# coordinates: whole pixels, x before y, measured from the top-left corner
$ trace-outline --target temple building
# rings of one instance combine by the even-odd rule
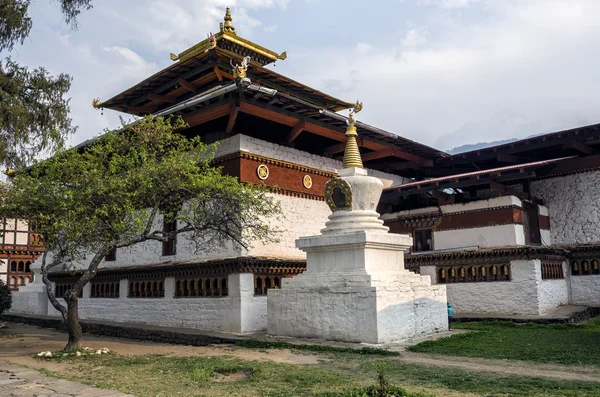
[[[40,256],[43,251],[43,243],[40,235],[35,233],[27,223],[21,220],[13,219],[2,219],[0,225],[0,280],[7,284],[12,291],[18,291],[20,286],[24,286],[33,281],[34,275],[31,269],[31,264]]]
[[[240,333],[267,330],[267,290],[281,288],[283,278],[295,277],[306,269],[306,254],[295,246],[298,238],[319,234],[331,213],[325,199],[325,184],[341,171],[348,118],[340,113],[359,105],[341,100],[274,72],[268,65],[284,60],[287,54],[272,51],[238,36],[229,8],[218,32],[179,54],[171,54],[173,64],[104,102],[93,100],[93,106],[136,115],[180,115],[190,126],[181,132],[189,136],[201,136],[206,143],[220,142],[214,163],[243,182],[266,185],[281,204],[284,214],[271,222],[281,232],[278,243],[257,245],[245,251],[232,243],[216,251],[197,254],[185,237],[165,243],[151,242],[117,250],[106,257],[94,279],[84,289],[79,304],[80,317]],[[392,233],[410,234],[413,246],[405,256],[406,268],[429,278],[433,285],[443,284],[456,314],[469,313],[496,315],[541,315],[561,305],[600,305],[600,204],[595,194],[600,188],[600,124],[545,135],[454,156],[353,119],[359,137],[355,138],[367,173],[382,180],[384,190],[376,210]],[[14,294],[13,312],[58,315],[45,296],[45,288],[37,274],[34,282]],[[76,281],[72,273],[52,273],[50,277],[59,296]],[[34,264],[31,270],[39,272],[39,264]],[[165,222],[165,231],[175,226]]]

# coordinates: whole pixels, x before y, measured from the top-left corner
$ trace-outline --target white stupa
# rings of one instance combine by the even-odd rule
[[[328,181],[325,187],[325,200],[333,212],[320,235],[300,238],[296,242],[296,246],[307,253],[307,270],[299,276],[283,280],[281,288],[268,290],[268,335],[371,343],[391,343],[448,329],[446,307],[446,289],[444,285],[431,285],[430,277],[417,275],[404,268],[404,251],[412,245],[412,237],[389,233],[376,210],[384,185],[378,178],[368,176],[362,164],[356,140],[357,134],[353,115],[363,106],[358,103],[348,120],[346,149],[344,155],[343,169],[338,172],[339,177]]]

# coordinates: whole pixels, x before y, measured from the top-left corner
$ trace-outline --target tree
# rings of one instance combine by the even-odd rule
[[[10,290],[7,284],[5,284],[1,279],[0,281],[0,315],[7,311],[11,308],[12,302],[12,298]]]
[[[24,166],[43,151],[52,152],[63,145],[65,138],[75,131],[69,116],[69,100],[64,97],[70,88],[71,78],[65,74],[61,74],[56,77],[50,76],[43,67],[31,71],[26,67],[18,64],[9,57],[0,61],[0,165],[11,168]],[[28,14],[30,0],[0,0],[0,51],[12,51],[17,44],[23,44],[32,29],[32,21]],[[77,28],[77,18],[81,11],[91,8],[91,0],[60,0],[59,3],[66,22],[70,24],[73,28]]]
[[[74,148],[59,152],[53,157],[33,166],[29,173],[17,173],[6,190],[0,211],[31,222],[44,237],[46,250],[42,258],[42,278],[47,287],[49,300],[62,315],[69,333],[69,340],[65,350],[81,348],[81,329],[78,319],[78,295],[89,281],[93,279],[102,260],[113,249],[132,246],[148,241],[167,242],[176,235],[182,234],[195,245],[196,250],[211,250],[231,240],[240,247],[248,248],[251,241],[274,241],[276,232],[269,227],[266,219],[280,212],[279,203],[271,197],[263,187],[239,183],[236,177],[223,175],[221,169],[211,166],[216,146],[203,144],[198,137],[189,139],[175,131],[185,126],[182,120],[153,119],[151,116],[100,137],[84,149]],[[48,275],[51,270],[71,270],[80,269],[79,277],[72,288],[65,293],[66,307],[62,305],[52,291]],[[177,220],[177,227],[172,232],[163,232],[161,219]]]

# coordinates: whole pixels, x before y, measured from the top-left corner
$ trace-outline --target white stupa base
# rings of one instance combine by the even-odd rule
[[[444,285],[431,285],[429,276],[421,276],[404,269],[404,250],[412,244],[409,236],[377,232],[360,231],[300,238],[295,244],[307,253],[308,268],[306,272],[291,279],[283,279],[281,289],[268,291],[268,335],[370,343],[390,343],[426,335],[447,329],[446,290]]]

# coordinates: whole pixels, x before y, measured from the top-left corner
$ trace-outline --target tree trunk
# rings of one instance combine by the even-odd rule
[[[78,311],[78,301],[77,292],[72,290],[66,293],[65,299],[67,303],[67,318],[65,323],[67,328],[69,337],[68,342],[64,349],[66,351],[75,351],[82,348],[82,329],[79,322]]]

